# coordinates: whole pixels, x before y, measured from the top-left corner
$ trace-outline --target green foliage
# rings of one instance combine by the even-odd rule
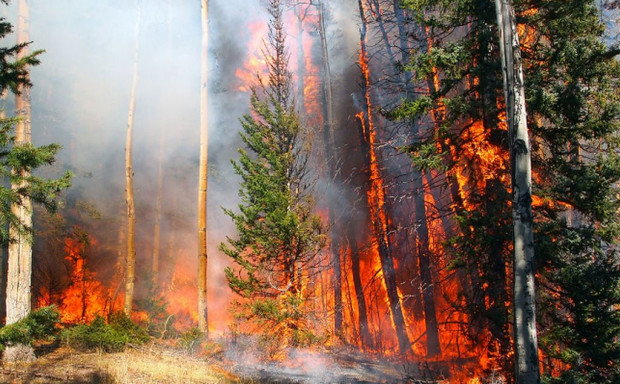
[[[60,148],[58,144],[53,144],[36,147],[31,144],[14,145],[13,131],[15,126],[19,121],[19,117],[0,118],[0,177],[10,181],[14,185],[21,185],[16,190],[0,184],[0,245],[5,246],[15,239],[10,239],[8,231],[9,225],[29,238],[33,229],[24,225],[11,211],[11,205],[22,204],[22,200],[27,197],[35,203],[43,205],[47,209],[52,211],[56,209],[58,204],[56,198],[59,192],[69,187],[71,182],[72,175],[69,171],[57,179],[47,179],[31,174],[37,169],[45,165],[50,165],[54,163],[56,154]],[[30,43],[24,43],[0,49],[0,93],[9,90],[15,94],[19,94],[21,87],[30,87],[29,67],[40,64],[38,57],[44,52],[39,50],[17,59],[17,55],[27,47]],[[4,38],[13,31],[11,24],[0,18],[0,38]]]
[[[620,325],[618,317],[620,280],[618,261],[620,190],[620,107],[618,50],[602,43],[604,29],[595,0],[549,1],[520,0],[513,2],[520,27],[528,121],[531,136],[534,173],[534,192],[542,201],[534,210],[539,305],[540,341],[544,354],[565,363],[559,379],[545,378],[550,383],[618,383]],[[510,310],[503,305],[510,298],[509,277],[503,272],[510,263],[510,238],[511,214],[510,191],[506,182],[508,168],[485,170],[480,167],[482,157],[461,154],[474,140],[484,141],[508,156],[507,133],[498,128],[502,114],[503,94],[495,9],[493,1],[471,0],[402,0],[410,16],[424,26],[416,31],[418,41],[432,41],[432,48],[422,46],[405,69],[413,71],[419,82],[437,81],[438,86],[414,102],[405,101],[391,118],[421,121],[431,113],[441,115],[441,128],[428,133],[407,149],[418,167],[445,168],[446,164],[464,164],[463,173],[471,182],[464,187],[466,204],[454,200],[460,231],[451,243],[452,267],[467,271],[468,285],[463,290],[471,320],[470,337],[477,339],[476,328],[487,328],[500,345],[499,358],[510,348],[510,337],[504,325],[510,320]],[[456,155],[449,161],[437,161],[428,143],[447,143]],[[483,125],[483,136],[476,137],[466,134],[465,122],[477,121]],[[502,365],[504,373],[511,374],[510,363]],[[439,154],[446,154],[449,148],[443,147]]]
[[[58,332],[57,324],[60,318],[59,312],[55,306],[51,306],[41,308],[32,312],[26,317],[15,323],[0,328],[0,345],[7,346],[19,344],[31,345],[34,340],[48,339],[56,336]]]
[[[321,345],[327,341],[327,335],[320,334],[313,330],[309,323],[310,317],[308,313],[306,300],[290,293],[285,293],[276,298],[256,299],[246,303],[235,302],[232,311],[237,326],[233,327],[233,334],[236,338],[245,333],[256,338],[257,350],[253,352],[266,359],[275,359],[284,358],[289,347],[300,348]]]
[[[108,324],[102,316],[97,317],[89,324],[85,324],[77,325],[71,328],[64,329],[61,334],[63,342],[73,348],[84,350],[103,350],[108,352],[121,351],[127,346],[131,344],[139,345],[144,343],[150,339],[145,328],[141,327],[135,323],[123,313],[115,313],[111,315]]]
[[[433,141],[424,141],[415,143],[400,149],[401,151],[405,152],[410,156],[413,163],[419,170],[437,170],[446,171],[448,170],[445,159],[446,155],[439,152],[436,143]]]
[[[180,334],[178,340],[178,344],[188,352],[193,352],[199,347],[201,342],[204,338],[204,334],[198,327],[193,327],[187,331]]]
[[[307,154],[300,137],[301,129],[291,95],[291,75],[288,69],[288,54],[284,46],[285,35],[282,22],[281,5],[276,1],[271,1],[271,17],[267,59],[270,70],[268,83],[253,88],[251,99],[252,114],[245,115],[241,121],[243,131],[240,135],[247,149],[239,149],[240,159],[232,162],[235,170],[242,180],[239,195],[241,199],[238,212],[226,209],[225,213],[233,219],[238,232],[238,239],[228,238],[228,242],[220,244],[220,249],[238,265],[238,269],[227,268],[226,275],[230,286],[236,293],[245,298],[273,297],[282,292],[297,290],[301,281],[297,281],[297,265],[306,265],[318,252],[325,241],[319,217],[312,213],[313,203],[311,192],[312,183],[308,181]]]
[[[165,300],[164,295],[159,293],[154,285],[150,284],[148,291],[144,298],[135,301],[135,305],[139,310],[148,314],[148,317],[143,325],[145,326],[149,335],[160,338],[165,338],[177,335],[177,332],[174,328],[174,324],[175,316],[168,313],[167,304]],[[151,280],[150,276],[144,278]]]
[[[247,149],[239,149],[240,159],[233,162],[234,170],[242,179],[239,194],[241,201],[237,212],[227,209],[223,210],[234,221],[238,234],[238,239],[228,238],[226,243],[219,244],[221,249],[238,267],[225,269],[225,274],[230,288],[242,298],[235,315],[238,320],[258,326],[266,341],[278,343],[278,349],[296,341],[292,329],[307,330],[308,324],[303,321],[307,311],[303,306],[307,293],[301,290],[303,272],[323,246],[325,241],[320,218],[313,213],[312,182],[308,180],[307,149],[302,137],[302,131],[291,94],[291,75],[288,69],[288,54],[285,47],[285,33],[282,18],[282,6],[278,0],[271,0],[269,9],[271,16],[266,53],[269,70],[268,82],[253,87],[250,103],[251,113],[241,119],[242,131],[240,135]],[[289,331],[280,331],[283,324]]]

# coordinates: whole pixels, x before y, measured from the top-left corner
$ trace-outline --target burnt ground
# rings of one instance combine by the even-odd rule
[[[281,362],[263,363],[258,362],[250,356],[231,356],[230,350],[226,354],[230,360],[235,362],[232,371],[241,378],[253,383],[304,384],[324,383],[345,384],[402,383],[423,384],[431,384],[442,383],[440,379],[446,377],[440,372],[444,367],[437,365],[432,367],[427,364],[413,364],[400,361],[394,361],[370,355],[366,355],[352,350],[332,350],[324,353],[300,350],[292,350]]]
[[[277,362],[267,363],[261,362],[250,355],[231,350],[208,353],[201,351],[189,351],[175,345],[170,341],[156,341],[144,346],[130,348],[124,352],[114,353],[104,353],[96,351],[82,352],[58,345],[37,346],[36,350],[37,360],[30,363],[2,363],[0,370],[0,383],[23,384],[59,383],[82,384],[114,384],[118,383],[137,384],[147,383],[178,384],[204,383],[283,384],[328,383],[346,384],[396,383],[433,384],[443,383],[442,367],[419,364],[415,365],[383,359],[346,350],[323,352],[296,350],[289,351],[287,358]]]

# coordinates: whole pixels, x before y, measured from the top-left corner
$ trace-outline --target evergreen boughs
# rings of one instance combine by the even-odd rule
[[[620,194],[619,128],[620,124],[619,64],[617,47],[608,47],[603,43],[604,29],[598,2],[591,0],[566,1],[554,0],[544,2],[522,0],[513,2],[516,8],[525,75],[528,122],[532,143],[534,207],[536,254],[538,267],[539,323],[545,373],[562,376],[558,382],[611,383],[620,380],[619,340],[620,336],[620,282],[618,249]],[[434,165],[437,170],[460,168],[461,190],[453,204],[461,231],[451,243],[455,268],[465,268],[469,281],[462,291],[473,323],[471,336],[476,337],[475,327],[485,323],[493,337],[505,346],[509,334],[493,331],[494,324],[508,323],[510,313],[503,303],[492,304],[495,299],[510,300],[509,277],[500,273],[509,263],[510,202],[508,169],[484,166],[491,156],[503,153],[508,158],[507,133],[501,126],[503,98],[494,2],[479,0],[402,0],[413,18],[423,26],[412,38],[429,43],[417,52],[410,65],[420,81],[435,79],[438,87],[425,93],[417,100],[396,109],[391,117],[425,119],[428,113],[442,114],[441,124],[406,149],[415,157],[414,164]],[[438,151],[422,151],[435,143]],[[503,370],[510,375],[511,371],[507,362]]]
[[[237,267],[225,269],[225,274],[231,289],[242,297],[235,314],[237,319],[256,324],[259,330],[277,338],[280,347],[292,343],[292,335],[303,328],[304,306],[308,294],[302,287],[308,276],[313,261],[325,241],[319,217],[313,213],[312,184],[308,179],[307,150],[302,142],[300,122],[291,95],[291,75],[288,69],[288,53],[286,48],[280,1],[272,0],[270,6],[269,36],[265,51],[269,72],[267,81],[252,88],[250,113],[241,118],[242,130],[240,134],[246,148],[239,150],[240,158],[233,162],[234,169],[242,179],[239,194],[241,201],[238,212],[228,209],[223,210],[233,219],[238,232],[238,239],[228,238],[227,243],[220,244],[220,249],[233,260]]]
[[[111,314],[110,319],[107,323],[103,317],[98,316],[89,324],[81,324],[63,330],[61,335],[64,343],[73,348],[83,350],[102,350],[108,352],[122,351],[129,345],[136,345],[143,344],[149,340],[147,330],[136,324],[128,317],[123,313],[119,312]]]
[[[55,337],[59,330],[57,326],[60,319],[60,314],[55,306],[44,307],[32,312],[26,317],[15,323],[0,328],[0,348],[21,344],[30,346],[36,340],[40,340]]]
[[[14,146],[13,129],[19,121],[20,117],[0,118],[0,177],[10,181],[14,185],[22,185],[22,188],[14,189],[6,185],[0,185],[0,245],[4,245],[13,240],[9,238],[8,229],[11,226],[24,234],[31,234],[32,228],[25,227],[11,210],[11,206],[15,204],[19,205],[26,197],[52,211],[56,210],[57,202],[56,197],[60,191],[69,187],[72,176],[69,171],[57,179],[46,179],[30,173],[43,165],[50,165],[54,163],[56,154],[60,148],[58,144],[53,144],[36,147],[31,144]],[[30,87],[29,67],[40,63],[38,56],[44,51],[36,51],[17,60],[17,55],[27,47],[29,43],[25,43],[7,47],[0,48],[0,94],[8,90],[14,93],[19,93],[20,87]],[[13,31],[11,24],[0,18],[0,38],[4,38]]]

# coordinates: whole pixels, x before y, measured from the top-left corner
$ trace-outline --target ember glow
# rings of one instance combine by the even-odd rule
[[[240,302],[228,285],[223,270],[234,263],[218,249],[218,244],[236,236],[234,223],[220,209],[237,209],[240,178],[230,164],[244,145],[237,132],[253,91],[270,82],[266,46],[269,34],[264,1],[230,0],[210,5],[209,97],[208,308],[210,334],[233,345],[225,356],[245,369],[286,370],[316,380],[337,380],[332,371],[349,371],[347,378],[359,379],[350,359],[392,365],[382,380],[407,377],[414,383],[427,377],[438,383],[473,384],[511,382],[513,328],[496,320],[512,316],[510,235],[502,231],[511,218],[498,208],[510,205],[510,196],[490,193],[510,190],[510,156],[507,149],[508,128],[503,97],[495,88],[487,93],[481,73],[464,72],[459,91],[468,92],[480,103],[462,106],[476,111],[465,117],[450,116],[452,93],[443,93],[447,80],[441,64],[429,59],[427,73],[414,73],[409,67],[418,54],[432,54],[442,47],[442,39],[458,38],[474,25],[461,25],[452,36],[437,35],[433,27],[413,25],[416,18],[395,1],[365,0],[285,2],[284,15],[288,59],[304,150],[308,148],[309,180],[315,188],[316,213],[321,217],[326,246],[307,266],[292,265],[293,274],[270,281],[273,291],[295,284],[286,299],[304,301],[303,310],[311,315],[268,325],[291,337],[300,329],[310,328],[317,337],[305,345],[248,353],[242,346],[268,349],[256,326],[243,325],[234,306]],[[127,79],[133,57],[135,9],[120,0],[114,0],[115,7],[104,7],[116,29],[86,22],[99,16],[91,11],[75,28],[59,27],[75,16],[41,4],[32,38],[48,51],[50,64],[33,71],[33,104],[46,106],[32,121],[45,129],[48,141],[55,141],[53,128],[63,127],[59,140],[68,153],[59,161],[76,172],[75,188],[67,193],[62,223],[41,221],[34,226],[41,234],[34,288],[36,306],[57,304],[65,325],[87,323],[97,316],[107,317],[123,308],[126,223],[122,213],[123,199],[122,132],[129,94]],[[178,335],[198,325],[197,246],[194,239],[198,128],[199,37],[195,7],[170,1],[145,5],[139,66],[140,76],[135,119],[136,245],[137,254],[134,320]],[[571,211],[570,204],[541,195],[530,196],[535,210]],[[526,50],[541,42],[533,27],[518,24],[518,33]],[[331,67],[333,126],[329,126],[326,67]],[[424,111],[414,117],[400,117],[397,112],[405,101]],[[561,363],[544,356],[544,369],[559,375]],[[325,8],[326,56],[320,35],[321,3]],[[73,46],[86,52],[71,62],[67,58]],[[545,175],[533,171],[533,181],[543,185]],[[478,228],[490,216],[497,225]],[[280,311],[287,309],[283,298],[275,304]],[[499,49],[490,43],[484,50]],[[312,376],[321,369],[326,375]]]

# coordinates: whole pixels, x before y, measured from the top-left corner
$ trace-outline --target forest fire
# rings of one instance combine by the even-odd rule
[[[620,376],[615,359],[619,325],[617,288],[620,164],[617,160],[617,53],[603,40],[604,18],[617,6],[591,0],[568,6],[552,4],[470,1],[466,3],[365,0],[292,2],[266,1],[199,2],[201,7],[164,2],[114,2],[116,29],[76,22],[75,31],[53,18],[67,11],[33,3],[32,40],[24,0],[17,5],[19,41],[40,40],[54,67],[33,72],[33,113],[16,91],[15,105],[23,119],[14,121],[17,147],[29,123],[42,128],[38,142],[57,137],[69,152],[57,164],[73,171],[75,187],[58,197],[71,179],[46,179],[37,167],[54,163],[57,146],[33,148],[31,154],[3,152],[14,184],[7,201],[13,205],[36,203],[32,247],[13,236],[30,233],[29,217],[6,212],[8,254],[6,323],[22,318],[34,307],[56,306],[65,335],[122,326],[155,344],[216,361],[246,380],[281,382],[411,382],[469,384],[498,383],[525,384],[524,375],[549,382],[612,382]],[[85,54],[71,62],[54,52],[66,52],[64,44]],[[32,282],[14,271],[21,262],[32,270]],[[199,104],[192,95],[196,89],[198,66],[201,75]],[[83,20],[96,20],[98,15],[85,7]],[[114,54],[108,53],[109,38],[119,42]],[[199,10],[202,35],[194,35]]]
[[[256,85],[260,79],[264,79],[267,72],[267,64],[263,53],[264,41],[267,31],[267,27],[265,23],[261,21],[250,22],[249,28],[250,32],[250,38],[247,44],[248,59],[243,65],[236,69],[235,74],[239,82],[238,90],[245,93],[249,93],[251,87]]]
[[[97,280],[95,275],[88,266],[89,255],[96,246],[96,242],[91,238],[77,235],[66,237],[64,242],[65,260],[68,264],[69,272],[67,287],[54,298],[43,288],[39,301],[39,305],[49,305],[55,303],[60,303],[61,321],[68,324],[84,323],[92,321],[97,316],[105,316],[118,301],[115,303],[108,290]]]

